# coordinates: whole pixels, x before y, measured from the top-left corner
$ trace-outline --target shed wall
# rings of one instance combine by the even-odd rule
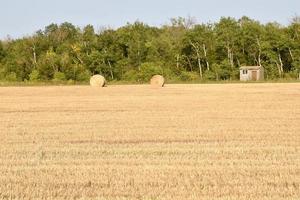
[[[247,74],[243,74],[243,70],[241,68],[240,73],[240,80],[243,81],[251,81],[252,79],[252,73],[253,71],[257,71],[257,81],[265,80],[264,79],[264,70],[262,67],[261,69],[255,70],[249,70],[248,68],[248,72]]]

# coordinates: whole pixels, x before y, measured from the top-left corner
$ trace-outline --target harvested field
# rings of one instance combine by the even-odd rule
[[[203,85],[168,85],[164,88],[154,88],[149,85],[137,86],[111,86],[104,88],[95,88],[87,86],[49,87],[4,87],[0,89],[0,199],[160,199],[247,200],[251,199],[276,200],[281,199],[300,200],[300,84],[245,84]]]

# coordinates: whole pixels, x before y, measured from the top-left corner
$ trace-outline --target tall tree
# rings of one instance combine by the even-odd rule
[[[189,54],[195,54],[199,71],[200,78],[202,79],[203,77],[203,66],[205,66],[207,71],[210,71],[210,66],[209,55],[212,54],[212,47],[214,38],[212,26],[211,25],[207,25],[201,24],[203,25],[197,25],[192,29],[188,31],[184,39],[184,48],[185,54],[188,58]]]
[[[221,54],[223,53],[222,52],[226,55],[229,62],[232,70],[234,70],[235,64],[235,59],[237,52],[237,46],[241,29],[240,28],[237,21],[235,19],[231,18],[223,18],[225,17],[221,18],[220,22],[215,24],[215,30],[217,41],[217,48],[219,48]],[[224,60],[224,57],[223,59],[220,60]]]

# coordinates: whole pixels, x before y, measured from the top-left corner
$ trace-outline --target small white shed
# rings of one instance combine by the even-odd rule
[[[259,81],[264,80],[264,68],[261,66],[244,66],[240,67],[240,80],[243,81]]]

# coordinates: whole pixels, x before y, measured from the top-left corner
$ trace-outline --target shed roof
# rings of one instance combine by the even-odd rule
[[[239,68],[242,70],[246,70],[244,69],[249,70],[258,70],[264,67],[261,66],[243,66]]]

